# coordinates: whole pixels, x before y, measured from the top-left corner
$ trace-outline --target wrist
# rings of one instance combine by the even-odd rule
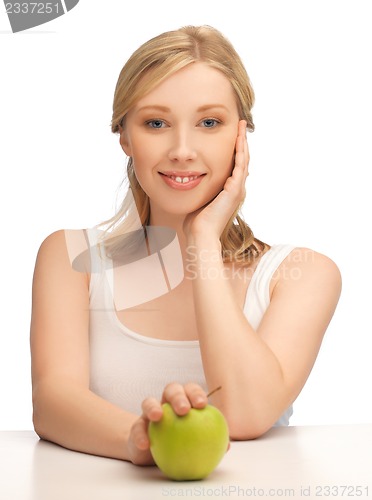
[[[217,250],[221,253],[221,243],[219,237],[213,234],[211,234],[204,232],[206,233],[201,233],[190,235],[187,240],[187,248],[194,248],[198,250],[208,250],[212,251]]]
[[[212,238],[204,237],[200,237],[191,240],[190,239],[186,248],[186,259],[188,262],[199,263],[199,264],[208,262],[215,263],[222,261],[221,248],[221,244],[219,240],[213,240]]]
[[[198,238],[189,243],[186,249],[185,272],[187,279],[194,279],[198,277],[203,277],[210,274],[210,268],[213,268],[213,274],[223,266],[223,261],[221,253],[221,244],[219,240],[215,241],[208,238]]]

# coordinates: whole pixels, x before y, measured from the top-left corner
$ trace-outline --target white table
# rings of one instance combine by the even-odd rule
[[[372,424],[359,425],[311,426],[279,428],[273,428],[265,436],[253,441],[232,443],[230,449],[216,470],[204,481],[178,482],[167,480],[156,467],[140,467],[118,460],[92,456],[67,450],[51,443],[40,441],[33,431],[0,432],[0,500],[155,500],[169,498],[270,498],[317,499],[326,498],[361,499],[372,498]]]

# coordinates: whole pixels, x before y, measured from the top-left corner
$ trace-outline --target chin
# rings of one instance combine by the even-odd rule
[[[216,197],[221,190],[220,187],[216,192],[212,193],[195,195],[197,193],[176,193],[176,196],[170,196],[166,198],[155,199],[150,197],[150,202],[151,212],[158,214],[161,218],[161,214],[165,217],[184,217],[204,207]],[[161,220],[157,216],[155,220]]]
[[[208,200],[205,202],[197,204],[193,203],[193,204],[188,203],[180,204],[176,207],[171,208],[168,213],[181,216],[186,216],[206,206],[211,200]]]

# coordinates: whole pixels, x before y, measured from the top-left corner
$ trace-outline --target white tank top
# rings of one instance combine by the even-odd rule
[[[145,336],[128,329],[118,318],[115,310],[110,281],[110,269],[98,253],[97,238],[99,233],[95,227],[87,230],[90,247],[91,268],[95,271],[91,273],[90,290],[90,389],[96,394],[129,412],[139,415],[142,413],[141,404],[146,397],[161,398],[163,389],[169,382],[178,382],[182,384],[193,381],[207,390],[198,340],[183,341],[164,340]],[[247,319],[253,328],[257,329],[270,301],[269,289],[271,278],[280,264],[295,247],[291,245],[273,245],[261,258],[251,279],[246,295],[244,310]],[[288,425],[292,410],[290,406],[274,426]]]

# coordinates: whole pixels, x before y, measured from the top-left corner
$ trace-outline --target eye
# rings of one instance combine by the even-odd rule
[[[212,128],[216,127],[219,123],[222,123],[218,120],[213,118],[209,118],[202,120],[202,122],[201,123],[203,127],[208,128]]]
[[[165,124],[163,120],[157,119],[153,119],[155,120],[150,120],[146,122],[146,126],[147,125],[151,128],[155,129],[159,129],[165,127]]]

